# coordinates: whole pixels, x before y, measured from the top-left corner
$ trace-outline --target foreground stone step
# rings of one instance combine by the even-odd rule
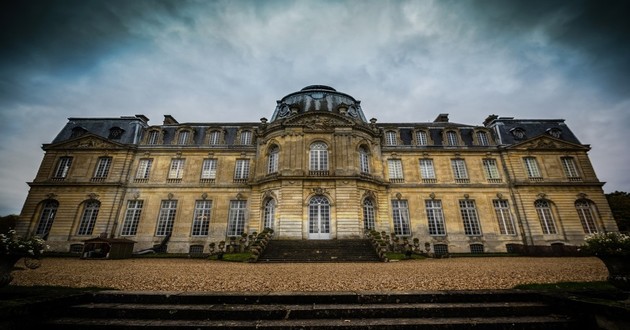
[[[376,262],[380,261],[376,253],[368,240],[356,239],[344,239],[340,240],[274,240],[270,242],[265,251],[259,258],[259,262],[360,262]]]
[[[472,328],[487,329],[568,329],[584,328],[578,323],[570,318],[560,316],[540,316],[536,317],[526,316],[522,317],[503,317],[481,318],[474,317],[448,318],[391,318],[381,319],[377,318],[369,319],[312,319],[290,320],[200,320],[188,321],[176,320],[94,319],[64,318],[55,320],[45,325],[47,329],[185,329],[367,329],[468,329]]]

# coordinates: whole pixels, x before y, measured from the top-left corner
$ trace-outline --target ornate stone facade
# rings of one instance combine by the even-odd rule
[[[589,146],[581,144],[562,120],[526,120],[489,116],[482,126],[449,123],[448,115],[440,114],[433,123],[379,123],[365,118],[359,101],[328,86],[312,85],[279,100],[271,119],[245,123],[180,123],[167,114],[162,125],[149,126],[147,117],[95,118],[72,118],[51,144],[44,144],[45,155],[22,210],[18,230],[25,234],[43,235],[54,250],[67,251],[80,248],[81,241],[103,234],[136,240],[135,250],[150,248],[168,238],[168,252],[206,251],[209,243],[272,226],[278,239],[338,239],[362,237],[366,228],[417,238],[432,244],[436,250],[452,252],[506,252],[512,244],[545,245],[557,244],[580,245],[588,232],[617,230],[602,190],[603,183],[597,179],[588,157]]]

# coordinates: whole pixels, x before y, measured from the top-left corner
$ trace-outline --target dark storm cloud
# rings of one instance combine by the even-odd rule
[[[514,37],[518,40],[533,31],[541,31],[551,45],[563,47],[568,51],[566,55],[572,57],[559,60],[556,65],[567,69],[567,75],[578,83],[601,84],[603,89],[608,91],[615,97],[626,98],[630,90],[630,1],[622,0],[599,1],[595,0],[574,0],[570,1],[548,0],[522,0],[514,1],[492,0],[480,0],[450,3],[455,7],[463,7],[468,14],[475,18],[477,23],[485,27],[485,34],[489,37],[499,37],[504,42],[512,42]],[[580,58],[569,52],[576,52],[581,58],[580,62],[575,60]]]

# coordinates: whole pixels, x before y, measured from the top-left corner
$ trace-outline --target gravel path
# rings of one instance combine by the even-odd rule
[[[34,270],[23,269],[14,271],[13,285],[55,285],[77,287],[105,287],[124,290],[179,291],[221,291],[256,292],[273,291],[399,291],[471,289],[507,289],[522,283],[548,283],[566,281],[599,281],[607,279],[607,270],[598,258],[560,258],[494,257],[490,258],[467,258],[433,259],[384,263],[361,263],[257,264],[223,262],[198,259],[137,259],[115,260],[88,260],[57,258],[43,259],[41,268]]]

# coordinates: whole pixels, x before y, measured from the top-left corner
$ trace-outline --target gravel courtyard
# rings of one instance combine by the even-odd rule
[[[103,287],[126,290],[175,291],[236,291],[240,292],[323,291],[391,291],[497,289],[508,289],[518,284],[531,283],[548,283],[566,281],[601,281],[607,278],[607,270],[598,258],[560,258],[494,257],[490,258],[468,258],[432,259],[383,263],[345,263],[257,264],[222,262],[199,259],[137,259],[115,260],[87,260],[59,258],[44,259],[40,268],[35,270],[19,269],[14,271],[13,285],[53,285],[77,287]]]

